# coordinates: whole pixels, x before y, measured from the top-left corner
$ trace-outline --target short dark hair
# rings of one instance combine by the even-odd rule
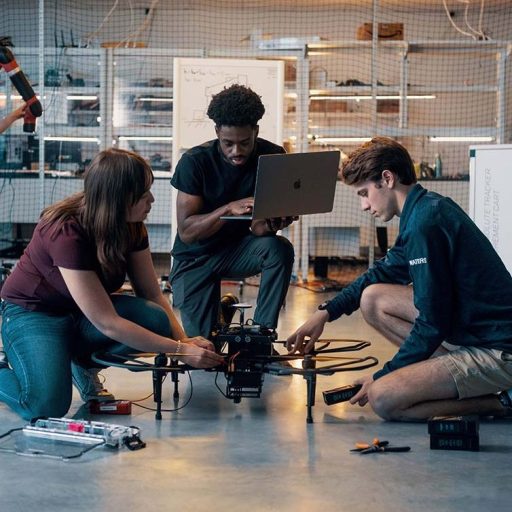
[[[238,84],[234,84],[213,96],[208,108],[207,113],[208,117],[214,121],[217,127],[224,126],[233,126],[240,127],[249,125],[255,128],[265,112],[264,106],[259,95],[249,88]]]
[[[406,148],[396,141],[390,138],[384,137],[375,137],[352,152],[344,163],[342,169],[342,178],[345,183],[349,185],[357,184],[368,180],[375,181],[379,181],[382,177],[382,171],[387,169],[396,174],[400,183],[406,185],[414,184],[417,180],[412,159]]]

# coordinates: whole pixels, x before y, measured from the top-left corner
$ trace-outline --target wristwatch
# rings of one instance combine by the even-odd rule
[[[326,301],[322,303],[318,306],[318,310],[326,310],[329,303],[329,301]]]

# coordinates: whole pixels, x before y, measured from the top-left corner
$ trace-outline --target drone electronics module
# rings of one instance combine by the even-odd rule
[[[213,341],[219,353],[225,356],[225,365],[205,371],[212,371],[225,374],[226,384],[225,396],[238,404],[242,398],[260,398],[265,374],[284,375],[301,375],[307,382],[307,423],[313,423],[312,408],[315,404],[316,384],[317,374],[326,376],[345,371],[358,371],[378,365],[378,360],[374,356],[358,357],[348,357],[340,354],[347,352],[358,351],[370,346],[370,342],[357,340],[334,339],[317,341],[313,350],[306,354],[292,354],[280,355],[276,349],[279,345],[284,347],[285,341],[278,341],[276,331],[244,321],[244,311],[252,306],[248,304],[235,304],[231,306],[240,312],[240,322],[227,324],[214,334]],[[162,405],[162,386],[164,377],[169,373],[174,384],[174,399],[176,404],[179,397],[178,376],[194,368],[172,358],[177,355],[140,353],[128,355],[117,355],[113,353],[97,352],[92,357],[94,361],[102,365],[126,368],[132,371],[152,371],[154,399],[157,405],[156,412],[156,419],[161,419]],[[154,358],[153,364],[145,361],[149,356]],[[301,365],[294,366],[294,362]]]

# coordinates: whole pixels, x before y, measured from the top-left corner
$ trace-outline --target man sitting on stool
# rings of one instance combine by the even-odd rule
[[[252,212],[258,157],[264,154],[284,153],[284,148],[258,137],[258,123],[265,111],[259,96],[249,88],[239,85],[233,85],[214,96],[206,113],[214,121],[217,138],[186,151],[178,163],[171,183],[177,190],[177,234],[172,252],[174,261],[170,276],[175,307],[180,308],[184,328],[189,336],[199,335],[209,337],[217,324],[220,295],[221,278],[239,279],[262,273],[254,318],[255,323],[271,328],[277,327],[278,314],[288,289],[294,258],[293,245],[285,238],[275,233],[291,224],[292,218],[245,220],[222,220],[221,216],[246,214]]]

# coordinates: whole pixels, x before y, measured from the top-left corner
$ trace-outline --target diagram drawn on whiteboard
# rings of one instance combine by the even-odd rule
[[[225,79],[220,82],[210,86],[205,86],[204,95],[202,108],[194,109],[192,112],[192,118],[187,121],[191,126],[201,123],[206,123],[211,127],[211,120],[206,116],[207,109],[214,95],[226,88],[236,84],[250,87],[248,83],[248,76],[239,74],[232,77],[226,76]]]
[[[261,96],[265,109],[265,114],[259,124],[259,136],[277,143],[282,143],[282,126],[284,83],[284,70],[283,63],[279,61],[264,61],[258,60],[177,58],[174,64],[174,124],[173,135],[177,156],[184,149],[190,148],[214,137],[212,121],[207,116],[206,112],[213,95],[234,84],[248,86]]]

